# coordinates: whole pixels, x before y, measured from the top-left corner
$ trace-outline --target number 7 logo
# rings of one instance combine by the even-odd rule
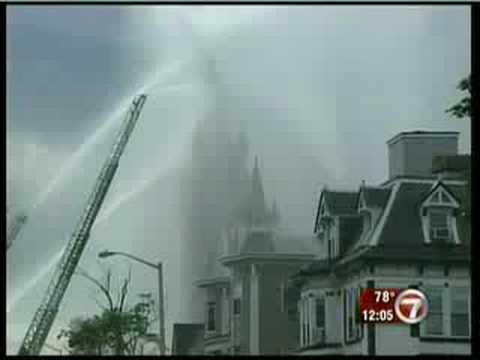
[[[427,316],[428,312],[428,302],[426,297],[424,293],[418,290],[412,289],[408,289],[401,292],[397,297],[394,306],[395,312],[397,316],[403,323],[410,324],[415,324],[420,322]]]

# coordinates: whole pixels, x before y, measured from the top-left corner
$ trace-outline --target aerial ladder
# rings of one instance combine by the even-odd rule
[[[14,215],[12,220],[8,223],[7,232],[6,243],[6,247],[7,251],[8,251],[16,237],[17,237],[21,229],[27,220],[27,216],[25,213],[21,212],[19,213]]]
[[[87,204],[54,272],[41,303],[36,312],[27,330],[19,351],[18,355],[38,355],[44,345],[59,309],[62,300],[77,266],[90,235],[90,231],[107,193],[112,180],[117,170],[120,158],[133,131],[146,99],[146,95],[142,94],[135,98],[128,112],[123,125],[110,153],[103,166],[88,200]]]

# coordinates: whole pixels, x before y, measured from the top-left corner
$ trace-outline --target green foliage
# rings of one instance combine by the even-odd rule
[[[94,355],[104,355],[108,354],[123,355],[133,355],[139,352],[139,341],[147,335],[149,327],[155,321],[154,301],[150,293],[139,294],[139,300],[132,306],[125,306],[125,300],[130,279],[124,280],[119,300],[115,306],[110,291],[110,284],[111,272],[107,276],[106,286],[102,284],[97,280],[92,278],[87,274],[82,274],[98,286],[106,297],[110,306],[104,307],[100,314],[87,317],[73,319],[67,329],[62,329],[58,335],[58,339],[67,339],[71,354]]]
[[[468,95],[463,98],[456,104],[446,110],[446,112],[457,118],[471,117],[471,75],[461,80],[456,88],[462,92],[467,91]]]
[[[471,75],[468,75],[467,77],[461,80],[457,86],[457,89],[463,92],[467,91],[468,95],[463,98],[456,104],[445,111],[457,118],[462,118],[471,117]],[[465,175],[467,182],[466,190],[467,192],[466,198],[466,202],[462,208],[462,210],[465,214],[465,217],[470,221],[471,207],[471,176],[470,169],[467,169]]]

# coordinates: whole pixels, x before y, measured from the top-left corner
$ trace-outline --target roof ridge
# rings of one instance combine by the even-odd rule
[[[324,192],[333,193],[340,193],[351,194],[355,194],[358,192],[355,190],[336,190],[328,188],[323,190]]]
[[[366,185],[362,188],[369,190],[388,190],[390,189],[379,185],[377,186]]]

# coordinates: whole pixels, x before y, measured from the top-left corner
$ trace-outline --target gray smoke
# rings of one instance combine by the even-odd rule
[[[10,344],[22,338],[49,278],[38,270],[48,267],[70,233],[117,130],[116,122],[67,173],[63,181],[48,187],[81,144],[87,141],[119,109],[125,107],[135,93],[147,89],[149,99],[120,167],[80,265],[94,271],[102,266],[95,258],[100,249],[123,250],[154,261],[165,261],[165,282],[167,289],[167,335],[173,322],[188,322],[198,315],[201,304],[196,300],[192,281],[209,273],[209,254],[216,251],[218,235],[238,197],[242,197],[255,154],[258,158],[268,205],[276,200],[285,225],[297,234],[311,234],[317,192],[324,182],[335,188],[356,188],[362,179],[374,184],[386,179],[386,140],[400,131],[421,129],[461,131],[461,152],[470,148],[470,130],[467,123],[447,119],[443,110],[457,98],[456,82],[470,71],[469,10],[460,7],[120,7],[25,7],[9,9],[7,40],[8,172],[8,201],[13,207],[34,204],[41,192],[52,190],[30,218],[9,256],[7,267],[7,303],[27,281],[37,281],[16,303],[8,315],[7,335]],[[90,314],[97,310],[87,283],[74,278],[49,341],[54,341],[58,328],[79,314]],[[118,258],[107,262],[120,272],[132,265],[134,292],[156,291],[156,273]]]

